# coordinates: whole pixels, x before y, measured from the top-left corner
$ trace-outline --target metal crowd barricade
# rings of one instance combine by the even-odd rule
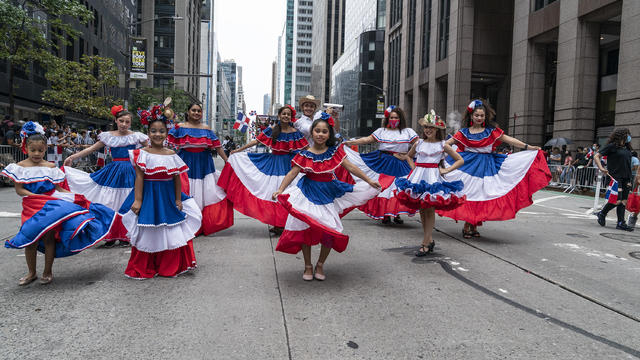
[[[548,186],[554,188],[563,189],[565,193],[572,193],[575,189],[575,177],[576,171],[575,167],[568,165],[557,165],[553,164],[548,166],[552,175],[552,179]]]

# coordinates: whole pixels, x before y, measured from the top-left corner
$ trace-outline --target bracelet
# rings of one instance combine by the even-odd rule
[[[527,150],[529,145],[527,144],[525,144],[524,149],[525,150]]]

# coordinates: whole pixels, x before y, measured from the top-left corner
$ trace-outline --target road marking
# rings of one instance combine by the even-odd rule
[[[508,291],[501,288],[498,289],[498,290],[503,293],[506,294],[508,293]]]
[[[555,243],[554,246],[566,249],[577,253],[581,253],[589,257],[594,257],[600,259],[609,259],[627,261],[628,259],[612,254],[603,252],[585,247],[576,244],[566,243]]]
[[[468,272],[469,270],[465,268],[461,267],[457,267],[456,269],[464,272]]]
[[[565,195],[559,195],[557,196],[553,196],[540,199],[534,200],[533,204],[538,204],[545,201],[557,199],[569,197]]]
[[[548,215],[548,213],[534,212],[524,211],[520,211],[519,214],[537,215]]]
[[[0,211],[0,217],[21,217],[21,213],[6,212]]]

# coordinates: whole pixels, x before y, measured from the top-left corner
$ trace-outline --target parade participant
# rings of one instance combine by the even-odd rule
[[[167,127],[166,118],[162,115],[149,119],[149,129],[150,147],[129,151],[131,162],[135,168],[136,173],[135,186],[123,206],[127,206],[131,209],[124,215],[122,220],[131,240],[132,251],[125,273],[129,278],[146,279],[156,276],[173,277],[196,267],[196,260],[192,242],[201,225],[202,215],[195,201],[181,192],[181,174],[189,169],[182,159],[173,151],[164,147],[164,143],[167,137]]]
[[[355,140],[344,142],[348,146],[369,144],[379,142],[378,150],[364,154],[360,154],[345,147],[349,160],[366,173],[370,178],[379,179],[380,175],[386,175],[394,177],[405,177],[411,172],[410,159],[406,155],[410,147],[419,139],[417,134],[413,129],[408,128],[404,112],[399,107],[391,106],[384,111],[385,117],[380,128],[374,131],[372,135]],[[394,184],[359,208],[368,216],[374,219],[382,219],[383,224],[389,224],[392,216],[395,224],[403,224],[400,214],[414,215],[417,210],[408,208],[400,203],[394,195],[396,187]]]
[[[311,127],[314,121],[319,117],[322,112],[320,111],[316,112],[321,102],[312,95],[307,95],[299,99],[299,107],[302,112],[301,116],[297,119],[292,119],[294,127],[304,135],[311,146],[313,143],[313,135],[311,132]],[[330,108],[325,111],[334,119],[336,135],[336,138],[340,138],[339,130],[340,128],[339,123],[338,112],[335,110]]]
[[[532,204],[532,194],[545,187],[549,182],[551,175],[544,156],[538,146],[532,146],[507,135],[492,122],[496,112],[484,100],[476,99],[469,104],[463,120],[463,128],[447,141],[447,145],[457,145],[458,151],[464,160],[464,165],[447,175],[447,181],[461,180],[465,184],[462,192],[466,197],[466,202],[457,208],[448,210],[436,210],[439,215],[465,221],[463,232],[464,238],[480,237],[477,227],[484,221],[498,221],[512,219],[519,210]],[[531,151],[522,151],[508,156],[493,152],[502,141],[514,147]],[[444,160],[449,164],[454,163],[450,157]]]
[[[103,204],[114,210],[119,211],[123,203],[133,188],[135,180],[135,171],[128,159],[128,151],[148,145],[148,136],[139,132],[131,131],[132,114],[120,106],[114,106],[110,109],[114,117],[117,130],[103,132],[99,134],[97,142],[89,147],[68,157],[65,161],[63,170],[66,174],[68,187],[73,192],[82,194],[91,201]],[[74,160],[85,157],[95,152],[101,153],[105,148],[109,149],[113,161],[94,173],[87,173],[81,170],[70,167]],[[115,245],[115,240],[128,241],[125,236],[121,235],[116,239],[110,239],[104,245],[108,247]]]
[[[337,144],[333,128],[334,121],[326,112],[319,119],[314,121],[311,127],[314,142],[308,150],[302,150],[293,158],[291,171],[286,175],[279,188],[271,197],[281,203],[289,213],[284,230],[277,245],[276,250],[296,255],[302,249],[305,265],[303,279],[309,281],[313,279],[325,280],[323,265],[331,250],[342,252],[346,249],[349,237],[342,233],[343,227],[340,218],[351,209],[364,203],[377,195],[381,188],[379,183],[369,178],[346,158],[343,146]],[[348,171],[364,181],[353,185],[336,180],[334,172],[341,165]],[[314,271],[311,261],[311,246],[322,244],[320,255]],[[300,173],[304,174],[294,185],[289,186]]]
[[[444,131],[446,127],[445,122],[432,111],[417,122],[422,128],[422,137],[411,148],[407,155],[411,159],[417,155],[417,160],[415,164],[411,163],[414,168],[408,178],[400,177],[395,180],[397,188],[396,195],[399,201],[412,209],[419,210],[424,233],[422,244],[419,250],[415,252],[415,256],[422,257],[434,251],[435,243],[432,236],[435,220],[435,209],[452,209],[465,202],[465,196],[460,193],[463,187],[462,181],[447,181],[444,175],[458,168],[464,164],[464,160],[451,146],[446,144],[444,140],[445,136]],[[452,157],[455,161],[452,165],[446,168],[440,166],[443,161],[445,153]]]
[[[233,225],[233,206],[223,189],[217,185],[218,177],[210,150],[215,150],[226,163],[227,157],[222,148],[219,140],[213,131],[201,122],[202,114],[202,106],[196,102],[187,107],[186,122],[178,124],[169,131],[168,143],[179,150],[178,154],[189,168],[187,176],[183,176],[183,191],[191,196],[195,200],[202,212],[203,218],[201,232],[205,235],[209,235],[227,228]]]
[[[16,235],[5,243],[6,248],[24,248],[29,273],[19,280],[19,285],[26,285],[37,279],[36,270],[36,251],[45,253],[45,264],[40,283],[47,284],[53,280],[52,267],[54,258],[74,255],[94,245],[105,238],[109,233],[116,217],[116,213],[105,206],[87,201],[82,195],[71,193],[60,186],[65,180],[65,174],[53,164],[45,160],[47,142],[42,126],[34,122],[27,122],[23,127],[21,132],[23,152],[28,156],[26,160],[10,164],[2,171],[2,175],[11,179],[15,184],[15,192],[23,198],[22,225]]]
[[[634,228],[627,225],[625,221],[625,209],[629,193],[631,188],[632,174],[631,164],[632,156],[630,143],[631,141],[631,135],[629,129],[625,128],[616,128],[610,136],[606,145],[597,152],[594,157],[596,166],[606,175],[610,176],[611,180],[607,192],[608,200],[601,211],[597,215],[597,221],[599,225],[605,226],[607,213],[616,207],[617,221],[616,229],[633,232]],[[607,156],[606,170],[602,164],[601,157]]]
[[[235,209],[244,214],[274,227],[270,230],[275,233],[281,233],[286,221],[288,213],[278,202],[272,199],[272,194],[276,191],[291,168],[291,162],[296,152],[307,147],[308,143],[301,132],[291,126],[291,121],[296,113],[293,107],[287,105],[278,110],[278,123],[273,127],[268,127],[253,140],[242,147],[232,151],[227,163],[223,170],[218,183],[226,192]],[[258,144],[262,144],[271,149],[271,153],[248,153],[243,151]]]

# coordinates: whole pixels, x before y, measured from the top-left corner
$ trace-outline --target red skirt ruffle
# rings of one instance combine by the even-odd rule
[[[202,226],[197,235],[203,234],[206,236],[215,233],[233,226],[234,222],[233,204],[226,197],[225,199],[216,203],[204,207],[202,211]]]
[[[382,219],[386,216],[395,217],[403,214],[406,215],[413,215],[417,212],[417,208],[412,208],[407,206],[400,201],[399,200],[396,193],[396,196],[390,198],[380,197],[376,197],[370,200],[365,204],[357,208],[368,216],[374,219]]]
[[[137,250],[135,247],[132,247],[131,255],[125,272],[125,276],[136,279],[145,279],[152,278],[156,276],[170,277],[174,277],[189,270],[191,270],[197,266],[196,261],[195,254],[191,240],[189,240],[186,245],[176,249],[167,250],[155,253],[149,253]]]

